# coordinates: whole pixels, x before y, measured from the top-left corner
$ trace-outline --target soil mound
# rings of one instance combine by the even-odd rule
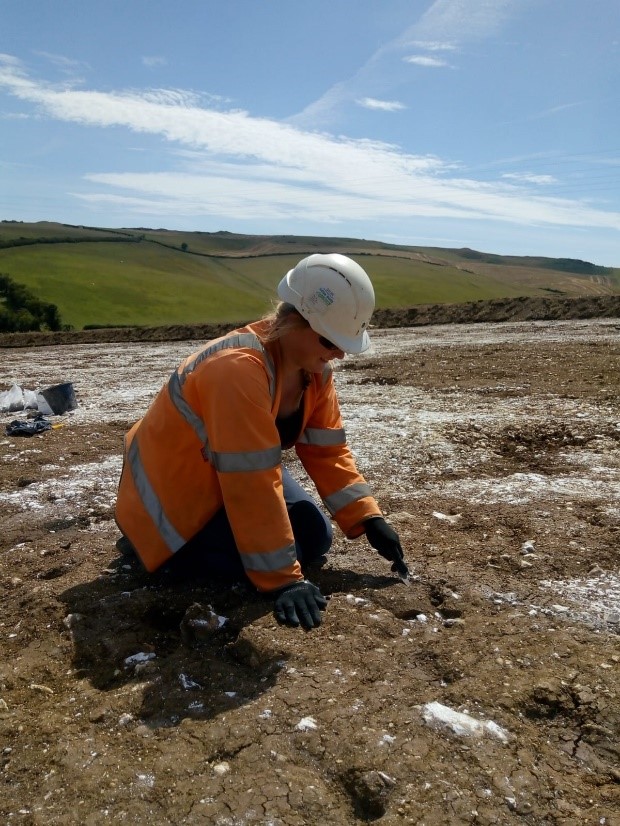
[[[576,298],[538,297],[525,297],[498,299],[457,304],[440,304],[418,305],[409,308],[377,309],[373,315],[373,326],[382,328],[409,327],[444,324],[544,320],[563,320],[620,317],[620,296],[587,296]],[[166,325],[154,327],[113,327],[57,332],[20,332],[0,334],[0,347],[52,346],[66,344],[143,341],[171,341],[212,339],[246,323],[247,319],[235,322],[179,325]]]

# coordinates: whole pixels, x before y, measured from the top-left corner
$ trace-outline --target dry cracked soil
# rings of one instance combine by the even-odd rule
[[[269,602],[241,583],[230,590],[213,581],[176,581],[145,573],[117,551],[113,508],[124,433],[194,342],[117,342],[3,349],[0,390],[14,383],[33,390],[63,381],[73,381],[79,405],[74,412],[53,419],[56,428],[32,437],[5,436],[5,425],[19,414],[2,414],[0,442],[0,590],[0,819],[4,824],[191,824],[285,826],[520,824],[620,826],[620,582],[619,577],[620,507],[620,323],[615,318],[375,330],[372,351],[339,364],[336,375],[349,442],[388,519],[398,530],[414,577],[407,587],[363,539],[351,542],[337,535],[328,564],[309,575],[330,598],[321,628],[309,632],[277,626]],[[284,459],[305,480],[293,452]]]

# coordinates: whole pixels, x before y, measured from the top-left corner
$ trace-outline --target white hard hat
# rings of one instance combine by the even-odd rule
[[[278,296],[284,301],[292,305],[308,322],[313,330],[326,338],[343,351],[351,353],[361,353],[371,345],[367,331],[375,302],[374,289],[368,276],[362,267],[347,256],[336,253],[324,254],[313,254],[301,260],[281,281],[278,287]]]

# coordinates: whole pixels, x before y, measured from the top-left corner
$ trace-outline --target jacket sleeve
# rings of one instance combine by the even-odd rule
[[[216,470],[225,508],[246,573],[255,586],[262,591],[269,591],[303,578],[296,556],[294,539],[283,494],[281,466],[281,446],[273,412],[269,383],[263,360],[259,354],[238,352],[212,359],[197,379],[195,404],[199,406],[208,436],[208,444],[203,453]]]
[[[331,369],[321,380],[317,375],[315,382],[313,407],[303,432],[296,445],[298,455],[309,475],[312,479],[326,507],[347,537],[354,538],[364,533],[362,522],[373,516],[381,516],[381,511],[366,481],[357,469],[355,461],[347,444]]]

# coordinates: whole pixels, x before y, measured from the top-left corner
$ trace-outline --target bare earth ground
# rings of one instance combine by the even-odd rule
[[[325,824],[597,824],[620,826],[620,593],[619,560],[620,526],[620,323],[613,319],[440,326],[376,331],[371,353],[345,361],[336,373],[349,440],[378,499],[400,534],[415,578],[407,588],[364,541],[348,542],[339,535],[327,567],[308,575],[332,597],[321,628],[309,633],[277,626],[268,602],[241,585],[229,592],[212,582],[175,582],[145,575],[114,549],[119,536],[112,517],[123,435],[181,357],[197,346],[195,342],[89,344],[3,349],[0,390],[14,382],[33,389],[72,380],[80,405],[74,413],[53,419],[62,426],[32,438],[4,436],[11,413],[0,420],[1,589],[0,646],[0,813],[5,824],[200,824],[286,826]]]

